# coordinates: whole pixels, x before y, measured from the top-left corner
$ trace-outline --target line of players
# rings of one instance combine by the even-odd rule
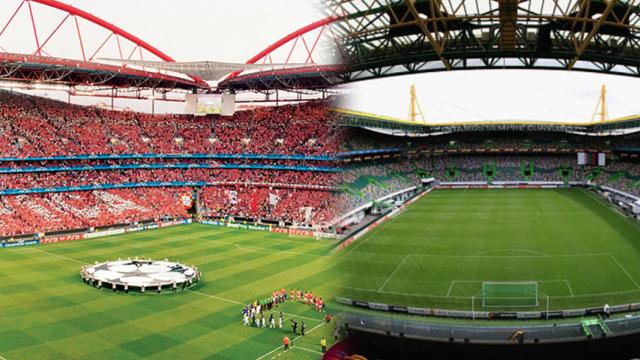
[[[312,292],[308,292],[298,289],[297,291],[291,290],[288,298],[285,290],[281,289],[273,292],[271,297],[260,301],[256,300],[244,307],[242,313],[244,326],[260,327],[267,328],[267,321],[265,311],[270,311],[279,304],[289,301],[301,302],[305,304],[314,306],[317,312],[324,312],[326,305],[321,297],[314,296]],[[273,312],[270,312],[268,323],[268,328],[275,328],[276,326]],[[278,318],[278,328],[283,328],[284,320],[283,313],[279,311]],[[292,320],[293,331],[296,333],[298,323]],[[304,336],[305,327],[304,322],[301,322],[301,331]],[[330,314],[328,318],[330,322]]]
[[[249,304],[244,307],[242,312],[243,318],[243,326],[259,327],[266,328],[267,326],[267,322],[265,312],[267,310],[267,306],[262,302],[254,301],[253,303]],[[276,328],[275,321],[274,314],[275,313],[271,312],[268,320],[269,324],[269,328]],[[278,318],[278,328],[283,328],[284,320],[283,313],[279,311]],[[268,310],[272,310],[272,307],[268,305]]]
[[[302,302],[308,305],[314,306],[316,311],[321,312],[325,312],[325,304],[322,298],[318,296],[314,296],[313,292],[306,292],[303,290],[297,289],[299,290],[290,289],[289,300],[292,301]],[[286,301],[286,294],[283,288],[279,291],[275,291],[273,294],[274,299],[279,295],[282,301]]]

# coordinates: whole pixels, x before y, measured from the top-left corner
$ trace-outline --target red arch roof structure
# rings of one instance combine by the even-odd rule
[[[81,52],[80,59],[76,59],[75,67],[79,69],[86,69],[90,70],[98,66],[104,71],[108,69],[117,77],[122,75],[131,76],[148,76],[152,78],[157,77],[164,79],[170,78],[181,87],[207,87],[207,83],[196,77],[192,77],[193,81],[180,80],[180,78],[152,72],[127,69],[126,65],[118,66],[99,64],[93,62],[97,55],[104,50],[106,44],[110,41],[116,41],[118,51],[114,58],[125,59],[130,59],[136,54],[143,59],[143,50],[163,61],[174,62],[173,58],[147,42],[117,26],[83,10],[56,0],[22,0],[4,25],[0,24],[0,39],[9,27],[16,19],[16,15],[24,8],[28,12],[35,44],[35,50],[29,54],[23,54],[5,53],[3,58],[15,58],[17,54],[26,56],[31,64],[37,63],[46,58],[46,64],[51,66],[56,64],[56,59],[65,61],[64,65],[68,68],[68,59],[50,54],[46,51],[50,40],[58,34],[65,23],[72,20]],[[46,37],[40,37],[32,3],[37,3],[52,9],[58,10],[66,14],[58,24],[51,31],[46,33]],[[82,19],[107,31],[107,37],[102,41],[91,38],[84,37],[77,19]],[[128,54],[124,54],[121,39],[132,44],[133,48]],[[90,55],[88,45],[89,41],[95,50]],[[119,82],[120,86],[126,85],[127,81]],[[168,86],[172,82],[163,82]],[[133,85],[140,82],[134,80]]]
[[[330,25],[341,18],[335,16],[330,16],[305,26],[289,34],[270,45],[245,62],[249,64],[255,64],[260,62],[264,63],[264,69],[258,72],[241,75],[240,71],[232,73],[218,86],[234,90],[264,89],[276,87],[285,88],[308,88],[313,89],[326,88],[333,85],[334,79],[344,66],[340,62],[346,61],[346,56],[341,47],[339,42]],[[341,57],[338,64],[318,64],[315,60],[318,51],[327,49],[318,49],[319,42],[324,37],[330,41]],[[309,64],[308,66],[290,69],[279,69],[269,66],[274,63],[286,64],[295,63]],[[274,60],[272,55],[278,50],[288,50],[283,53],[281,58]],[[294,53],[297,49],[301,49],[302,58],[295,59]]]
[[[69,59],[49,54],[47,46],[67,21],[73,21],[73,30],[76,34],[81,54],[80,59],[75,60],[75,68],[84,70],[94,68],[97,64],[93,61],[109,41],[117,41],[117,54],[113,56],[100,56],[106,58],[116,58],[122,60],[131,60],[134,55],[144,61],[143,50],[163,61],[174,62],[173,58],[145,41],[119,27],[83,10],[56,0],[21,0],[18,6],[9,19],[0,30],[0,39],[22,8],[28,11],[34,38],[35,48],[31,53],[22,54],[6,52],[0,58],[0,66],[4,57],[14,60],[20,56],[26,56],[32,66],[25,79],[18,78],[14,80],[32,80],[49,81],[47,71],[51,72],[51,68],[46,69],[43,76],[39,73],[37,64],[44,59],[49,67],[57,64],[56,60],[64,60],[64,70],[69,71]],[[222,88],[246,90],[272,88],[325,88],[331,85],[333,76],[338,73],[341,65],[337,64],[325,65],[316,63],[320,40],[324,37],[333,41],[343,60],[346,58],[333,31],[329,25],[340,18],[332,15],[303,27],[275,42],[248,60],[248,64],[264,63],[264,70],[240,76],[240,72],[232,73],[221,84]],[[152,78],[161,77],[166,85],[171,85],[166,81],[169,77],[182,87],[209,87],[202,79],[192,76],[193,81],[156,72],[138,70],[132,75],[133,70],[124,64],[107,69],[107,65],[100,64],[102,71],[110,71],[114,78],[120,78],[124,75],[138,77],[144,74]],[[32,3],[36,3],[62,12],[66,14],[58,24],[44,37],[40,37]],[[89,22],[107,31],[105,40],[84,37],[78,22],[79,18]],[[298,63],[309,64],[302,69],[293,70],[279,69],[269,65],[276,63]],[[15,69],[20,67],[20,63],[11,63],[11,68],[0,69],[0,77],[12,80],[7,74],[26,74]],[[135,46],[128,54],[123,54],[122,38]],[[86,76],[80,84],[86,85],[92,79]],[[274,55],[277,51],[288,50],[282,55]],[[130,82],[120,81],[117,86],[124,86]],[[278,62],[273,60],[274,56],[281,56]],[[296,58],[295,50],[303,55]],[[110,85],[102,81],[99,85]],[[93,53],[87,52],[91,46]],[[138,84],[140,79],[130,84]]]
[[[26,1],[30,7],[30,2],[35,2],[69,13],[67,14],[78,16],[99,26],[111,31],[114,34],[119,35],[153,54],[164,61],[173,62],[173,58],[143,40],[120,28],[106,21],[80,9],[60,2],[56,0],[24,0],[23,3]],[[46,44],[43,43],[38,50],[38,55],[40,55],[41,47]],[[33,16],[30,17],[35,28],[35,22]],[[58,28],[57,27],[49,38],[53,35]],[[66,16],[63,21],[66,21]]]

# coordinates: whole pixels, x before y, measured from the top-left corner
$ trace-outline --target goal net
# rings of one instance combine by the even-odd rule
[[[504,308],[511,307],[538,307],[538,282],[483,282],[482,289],[483,307],[500,307]]]

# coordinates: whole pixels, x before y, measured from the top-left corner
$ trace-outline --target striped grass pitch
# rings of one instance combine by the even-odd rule
[[[338,295],[349,298],[375,302],[433,308],[494,311],[500,308],[483,309],[482,286],[484,282],[532,282],[538,285],[538,306],[519,307],[520,310],[568,309],[636,302],[640,301],[640,228],[636,221],[623,216],[587,190],[571,189],[545,190],[436,190],[408,207],[405,212],[376,228],[345,250],[340,267],[348,276]],[[504,310],[515,310],[510,307],[505,303]]]
[[[198,224],[168,228],[88,240],[0,250],[0,356],[7,360],[20,359],[61,359],[97,358],[126,359],[148,358],[269,359],[318,359],[320,337],[325,336],[331,341],[332,328],[322,322],[323,315],[302,304],[286,303],[277,310],[285,312],[285,328],[281,330],[246,328],[241,325],[242,304],[269,296],[274,289],[300,288],[330,298],[335,277],[328,253],[335,243],[258,231],[237,230]],[[176,260],[186,264],[197,264],[203,273],[203,280],[191,290],[176,294],[127,294],[95,289],[83,283],[78,275],[81,264],[136,256]],[[282,338],[286,333],[291,338],[290,318],[299,321],[305,320],[309,335],[295,338],[289,351],[281,353]]]

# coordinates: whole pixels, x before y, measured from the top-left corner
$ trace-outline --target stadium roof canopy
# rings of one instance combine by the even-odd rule
[[[640,132],[640,115],[636,115],[622,118],[607,120],[603,122],[583,123],[539,121],[493,121],[471,122],[445,123],[430,124],[410,121],[367,113],[343,109],[334,109],[333,112],[337,115],[338,123],[345,126],[360,127],[392,135],[421,137],[442,135],[465,132],[482,132],[486,131],[497,132],[503,131],[560,132],[589,136],[616,136]]]
[[[224,90],[241,91],[279,89],[327,89],[338,82],[337,73],[344,70],[341,65],[331,65],[296,63],[234,63],[211,61],[183,62],[171,62],[128,60],[123,60],[124,63],[145,68],[151,68],[179,73],[208,81],[220,82],[217,87]],[[122,62],[118,59],[101,59],[109,61]]]
[[[225,76],[235,72],[250,70],[263,70],[266,66],[262,64],[235,63],[212,61],[178,62],[148,61],[138,60],[103,59],[104,60],[118,62],[123,62],[126,64],[152,68],[180,73],[186,75],[199,77],[207,81],[218,81]],[[274,69],[289,70],[307,66],[307,64],[268,64]]]
[[[218,88],[234,91],[241,90],[261,91],[279,89],[296,91],[307,90],[319,90],[323,91],[341,82],[339,75],[346,71],[345,62],[347,58],[333,29],[333,24],[340,18],[337,16],[328,16],[295,31],[278,40],[249,59],[246,64],[262,64],[261,70],[246,74],[239,72],[234,72],[218,84]],[[296,63],[305,65],[288,68],[279,68],[272,65],[275,59],[279,59],[282,64]]]
[[[100,63],[95,60],[100,57],[117,57],[121,60],[135,57],[156,59],[167,62],[174,61],[171,57],[138,37],[117,26],[83,10],[56,0],[24,0],[17,2],[17,6],[6,22],[0,23],[0,37],[12,46],[3,47],[0,56],[0,79],[7,83],[16,82],[26,83],[28,87],[34,84],[51,85],[79,86],[83,88],[107,89],[128,88],[136,90],[151,90],[166,93],[174,89],[189,90],[200,88],[209,88],[205,81],[195,77],[191,78],[164,74],[143,69],[133,69],[120,62],[116,65]],[[17,32],[10,30],[26,20],[29,26],[20,29],[33,29],[33,42],[25,40],[24,30]],[[57,19],[59,15],[60,21],[53,27],[42,19]],[[60,51],[63,49],[79,49],[80,53]],[[21,35],[17,39],[10,36]],[[59,44],[66,44],[63,48]]]
[[[109,22],[74,6],[55,0],[16,0],[17,6],[7,21],[0,24],[0,38],[10,37],[16,32],[6,32],[17,22],[27,20],[29,26],[21,28],[33,29],[33,41],[11,41],[12,49],[1,48],[5,53],[0,53],[0,81],[4,80],[9,83],[18,81],[33,84],[63,84],[70,87],[79,85],[89,91],[92,86],[98,91],[126,87],[133,91],[149,90],[167,93],[174,89],[183,90],[211,90],[209,86],[202,77],[208,80],[220,80],[223,76],[229,75],[217,85],[219,90],[257,90],[261,91],[282,90],[307,91],[324,90],[335,84],[337,73],[346,56],[335,49],[338,42],[329,26],[336,21],[337,17],[327,17],[305,26],[283,37],[255,55],[244,64],[235,64],[216,62],[176,63],[174,59],[140,38]],[[77,48],[81,51],[71,59],[69,54],[59,54],[61,41],[69,45],[64,48]],[[54,26],[40,20],[44,10],[48,19],[55,19],[54,14],[59,14],[61,20]],[[98,62],[98,59],[110,59],[116,63]]]
[[[43,56],[7,53],[0,53],[0,80],[9,81],[70,85],[103,86],[114,88],[141,88],[164,89],[182,89],[187,90],[202,87],[202,84],[190,79],[153,72],[124,67],[84,61]]]
[[[449,70],[480,69],[534,69],[575,70],[640,77],[640,42],[638,38],[640,15],[639,0],[448,0],[327,0],[329,13],[341,18],[334,27],[348,56],[349,69],[342,76],[342,81],[353,81],[415,73]]]
[[[299,90],[305,89],[310,90],[319,90],[328,89],[341,82],[339,74],[343,73],[346,68],[342,65],[325,65],[313,64],[294,68],[266,70],[251,73],[243,74],[225,80],[218,84],[218,88],[235,91],[242,90],[251,90],[260,91],[272,89]]]

